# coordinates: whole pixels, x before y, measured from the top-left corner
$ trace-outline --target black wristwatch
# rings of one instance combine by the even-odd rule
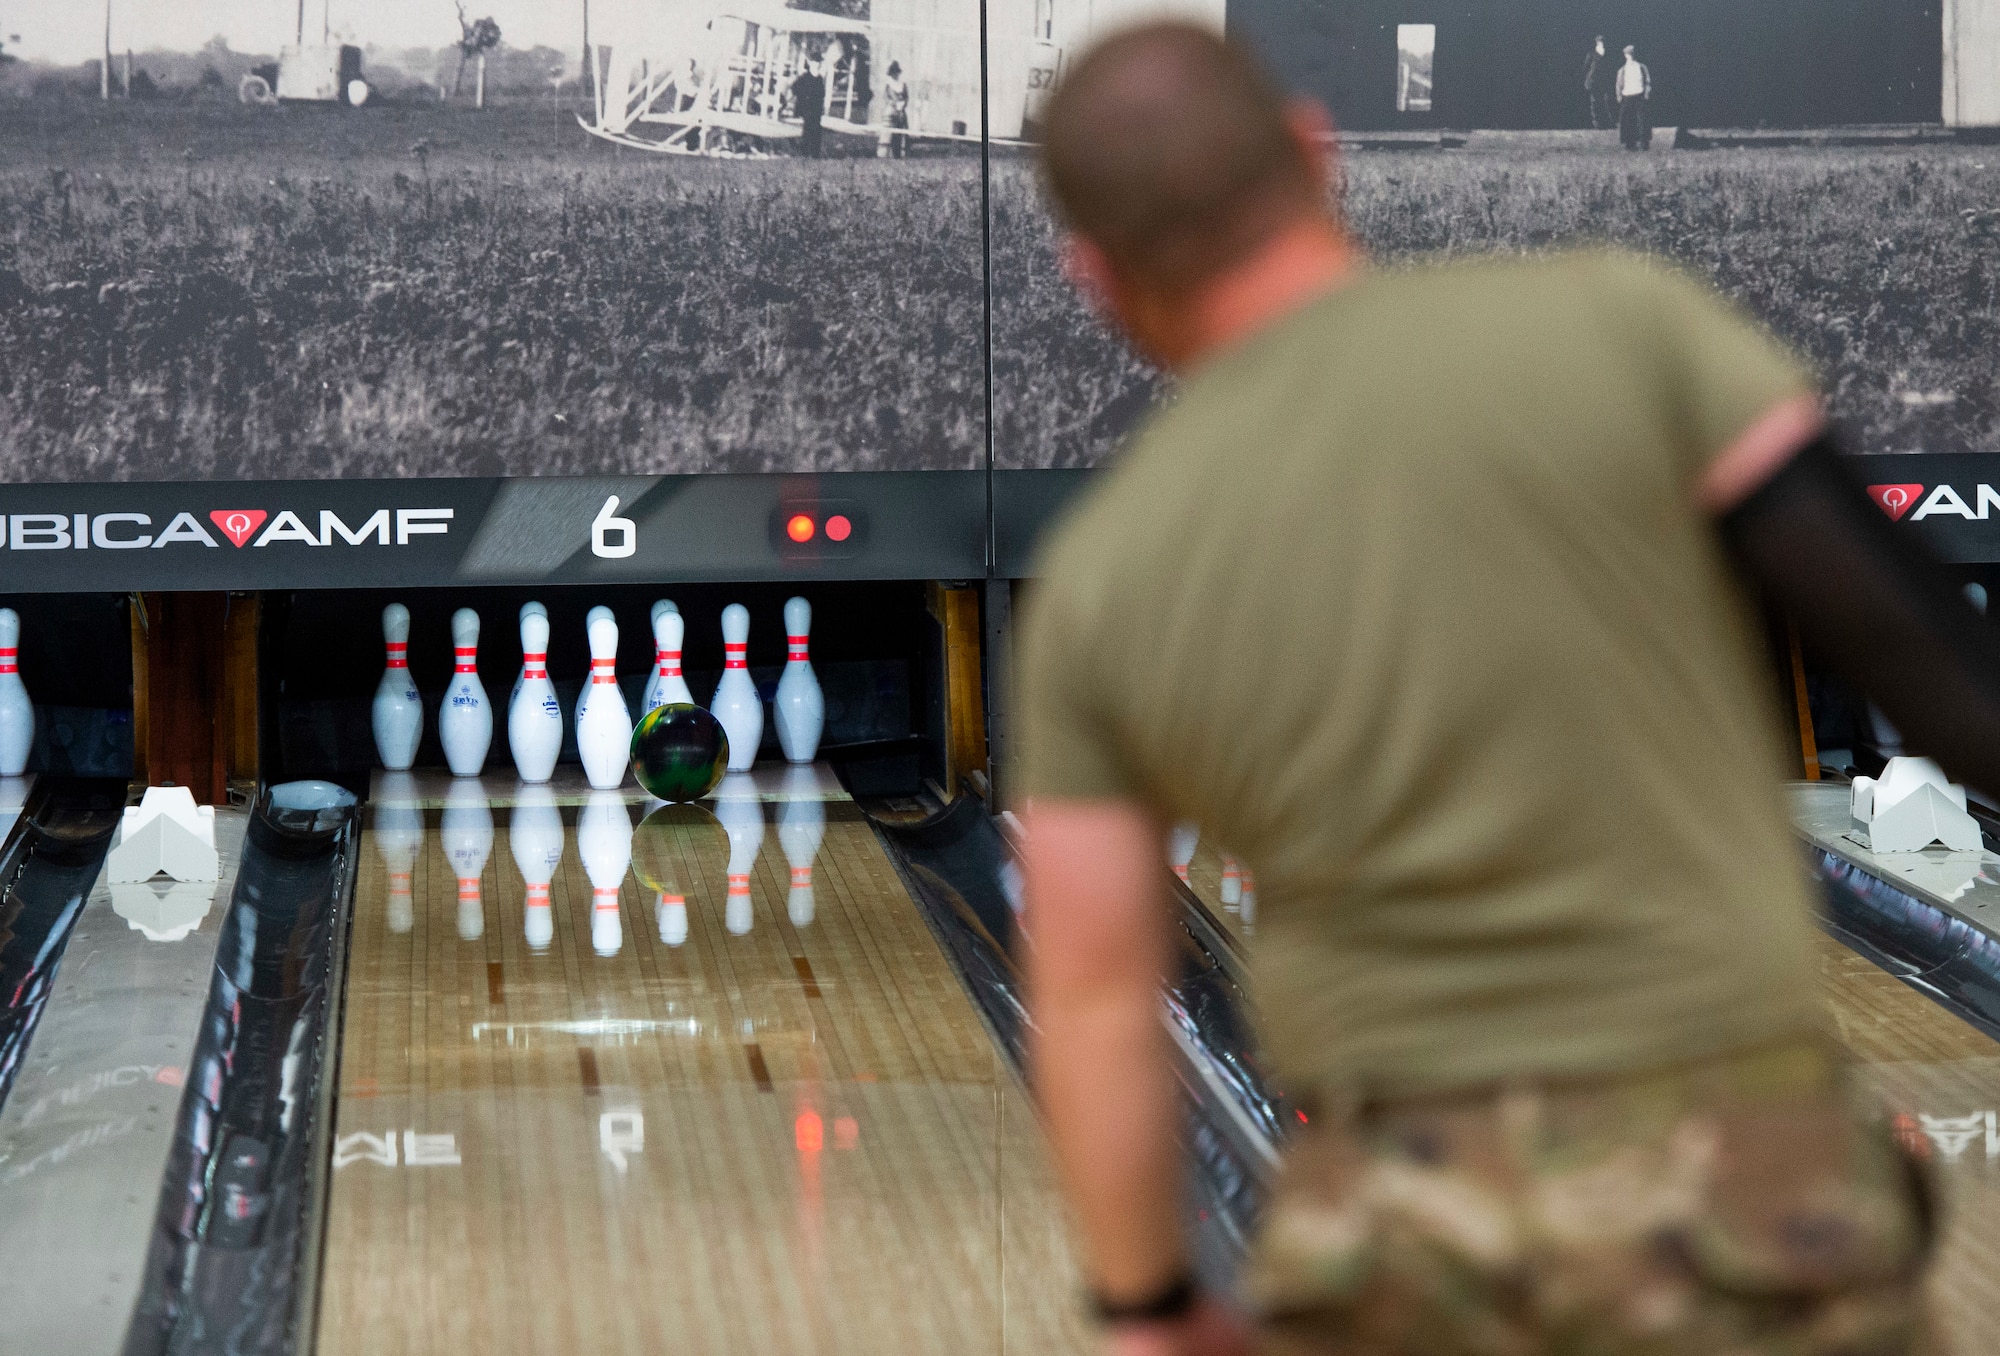
[[[1097,1321],[1108,1326],[1125,1324],[1171,1322],[1186,1316],[1194,1307],[1199,1291],[1193,1275],[1183,1273],[1151,1295],[1134,1300],[1113,1300],[1095,1291],[1090,1294],[1089,1301]]]

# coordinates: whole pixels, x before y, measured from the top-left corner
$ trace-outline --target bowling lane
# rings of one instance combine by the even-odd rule
[[[1239,943],[1248,943],[1254,935],[1256,918],[1256,893],[1254,880],[1206,834],[1198,834],[1192,854],[1185,863],[1185,881],[1210,912]],[[1185,841],[1177,849],[1170,840],[1169,863],[1178,874],[1183,864],[1175,860],[1179,850],[1185,850]]]
[[[319,1335],[321,1352],[1082,1351],[1089,1345],[1051,1173],[1030,1107],[865,822],[824,774],[760,776],[724,789],[727,829],[702,815],[637,833],[632,871],[615,870],[618,811],[639,819],[639,805],[558,794],[555,807],[495,785],[492,796],[379,787],[364,840],[351,950]],[[560,849],[541,920],[531,916],[519,855],[535,875],[551,844]],[[577,839],[580,818],[600,882],[599,908]],[[679,914],[642,877],[686,897]]]
[[[1835,1030],[1859,1064],[1864,1078],[1893,1111],[1899,1136],[1934,1165],[1945,1210],[1945,1234],[1932,1294],[1952,1350],[1965,1355],[1991,1349],[1993,1332],[2000,1328],[2000,1044],[1834,939],[1820,938],[1820,972]]]

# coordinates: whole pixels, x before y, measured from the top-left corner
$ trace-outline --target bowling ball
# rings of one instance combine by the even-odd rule
[[[712,791],[726,774],[730,743],[721,725],[707,709],[687,703],[671,703],[651,710],[635,727],[630,747],[633,769],[638,781],[652,796],[671,803],[697,800]]]

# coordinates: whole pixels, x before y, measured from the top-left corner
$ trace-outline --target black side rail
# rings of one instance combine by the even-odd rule
[[[1182,929],[1179,974],[1162,995],[1182,1056],[1180,1078],[1188,1100],[1184,1133],[1190,1160],[1186,1214],[1193,1223],[1199,1269],[1210,1285],[1227,1286],[1240,1263],[1265,1193],[1286,1113],[1282,1098],[1271,1090],[1258,1058],[1240,959],[1226,932],[1184,887],[1176,896]],[[1022,941],[1010,893],[1011,852],[982,799],[966,794],[927,820],[911,822],[869,814],[902,878],[1006,1056],[1020,1070],[1027,1022],[1017,953]]]
[[[332,1113],[320,1084],[329,1071],[338,954],[353,876],[358,820],[354,795],[331,784],[311,782],[272,787],[259,797],[251,819],[163,1181],[153,1237],[124,1351],[130,1356],[214,1352],[245,1356],[293,1351],[312,1324],[302,1298],[313,1291],[308,1271],[316,1263],[324,1120]]]
[[[0,855],[0,1107],[4,1107],[52,991],[54,977],[76,923],[93,888],[127,797],[123,781],[41,777]]]

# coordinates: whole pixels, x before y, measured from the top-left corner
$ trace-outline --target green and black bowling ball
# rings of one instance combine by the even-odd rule
[[[712,792],[726,772],[730,749],[727,736],[717,719],[707,709],[687,703],[673,703],[654,708],[638,723],[632,736],[631,751],[633,769],[638,781],[653,797],[670,802],[694,801]]]

